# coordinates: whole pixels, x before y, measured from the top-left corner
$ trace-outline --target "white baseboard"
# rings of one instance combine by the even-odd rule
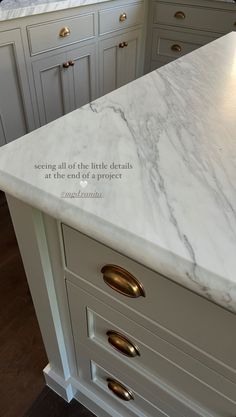
[[[77,390],[72,386],[70,378],[67,380],[65,380],[59,375],[51,369],[50,364],[48,364],[44,369],[43,371],[47,386],[48,386],[66,401],[69,402],[74,398]]]

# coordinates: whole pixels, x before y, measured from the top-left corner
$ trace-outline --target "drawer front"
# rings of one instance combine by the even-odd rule
[[[236,23],[236,11],[221,10],[214,8],[210,8],[168,3],[160,2],[156,2],[154,8],[154,12],[153,23],[158,24],[171,25],[176,26],[215,32],[220,33],[227,33],[236,30],[235,21]]]
[[[217,38],[213,37],[205,37],[197,35],[193,35],[182,32],[176,31],[172,31],[161,29],[153,29],[152,50],[152,59],[154,60],[160,57],[171,59],[175,59],[180,57],[195,50],[203,45],[208,43]]]
[[[119,412],[121,417],[213,417],[209,414],[200,414],[192,410],[173,396],[163,386],[152,383],[153,381],[134,371],[131,374],[129,369],[115,358],[111,358],[108,356],[101,356],[95,351],[91,350],[86,346],[80,344],[78,347],[79,354],[77,358],[78,368],[78,380],[98,395],[100,400],[102,400],[114,410]],[[117,397],[112,390],[108,389],[108,378],[116,381],[123,385],[127,390],[131,391],[133,399],[129,401],[125,401]]]
[[[236,337],[235,327],[236,323],[236,315],[227,311],[168,279],[146,268],[141,265],[65,225],[62,225],[65,253],[66,268],[90,283],[117,302],[121,311],[126,311],[127,316],[132,316],[135,312],[151,320],[149,326],[153,328],[153,323],[157,323],[159,327],[163,327],[176,336],[176,340],[186,341],[186,349],[190,347],[202,356],[204,354],[214,367],[220,367],[221,371],[235,381],[236,357],[235,353]],[[119,271],[120,267],[127,271],[127,282],[130,282],[129,274],[137,279],[137,285],[133,287],[136,295],[141,294],[143,287],[145,292],[145,298],[141,295],[135,299],[124,295],[111,288],[104,280],[108,280],[109,275],[123,284],[124,278]],[[118,265],[118,272],[112,273],[101,271],[107,265]],[[138,282],[142,286],[139,290]]]
[[[29,42],[31,55],[36,55],[36,54],[62,47],[70,44],[82,41],[95,37],[95,30],[94,13],[90,13],[74,17],[76,18],[65,19],[27,27],[28,38]]]
[[[113,355],[131,369],[135,369],[158,383],[160,381],[167,385],[172,389],[194,402],[201,404],[203,408],[208,409],[220,416],[226,415],[236,410],[236,385],[211,370],[162,339],[154,335],[136,323],[128,319],[124,315],[102,303],[81,289],[68,282],[67,287],[74,339],[76,346],[80,343],[97,352],[99,356]],[[224,396],[230,399],[226,402]],[[111,356],[110,362],[114,361]]]
[[[137,3],[130,5],[126,5],[110,9],[106,9],[99,12],[99,34],[103,34],[111,32],[128,28],[133,26],[142,24],[144,21],[144,2],[139,2],[141,3]]]

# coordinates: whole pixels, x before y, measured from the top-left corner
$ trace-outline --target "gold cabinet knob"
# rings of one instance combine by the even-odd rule
[[[112,378],[107,378],[108,387],[116,396],[125,401],[135,400],[134,399],[134,397],[132,391],[126,388],[124,385]]]
[[[143,287],[141,283],[130,273],[121,267],[114,265],[105,265],[101,270],[103,277],[105,283],[114,290],[124,295],[132,298],[136,298],[141,296],[145,297],[145,292]]]
[[[116,331],[111,330],[107,331],[108,340],[109,344],[117,350],[124,355],[132,358],[140,355],[139,349],[136,345],[123,335]]]
[[[62,67],[63,65],[63,68],[69,68],[70,64],[69,62],[64,62],[66,63],[63,63]]]
[[[126,13],[122,13],[119,18],[120,23],[121,22],[124,22],[127,18],[127,14]]]
[[[75,64],[76,63],[72,60],[70,60],[69,62],[68,60],[69,66],[74,66]]]
[[[59,33],[60,38],[61,37],[65,37],[70,35],[70,33],[71,33],[69,28],[67,27],[65,27],[61,29]]]
[[[176,44],[175,44],[171,46],[171,50],[177,52],[181,52],[182,49],[180,45]]]
[[[177,11],[174,16],[175,18],[184,20],[186,16],[184,12],[180,11]]]

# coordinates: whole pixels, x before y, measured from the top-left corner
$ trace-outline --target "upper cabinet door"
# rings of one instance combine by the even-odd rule
[[[99,55],[100,67],[100,94],[103,95],[108,93],[113,90],[122,86],[140,76],[142,71],[140,63],[140,48],[142,29],[128,32],[121,35],[106,39],[100,42],[100,51]]]
[[[70,90],[71,110],[74,110],[84,105],[97,98],[97,76],[96,53],[96,45],[95,44],[79,47],[73,49],[67,53],[67,60],[70,64],[70,69],[68,73],[70,80],[69,82]]]
[[[25,134],[29,131],[34,129],[34,120],[32,111],[32,107],[24,58],[24,54],[21,39],[21,34],[19,29],[12,30],[0,33],[0,146],[17,138]]]
[[[39,111],[40,124],[43,125],[52,121],[62,116],[71,110],[69,92],[69,79],[68,72],[70,69],[65,52],[59,54],[53,55],[46,58],[42,58],[36,61],[32,65],[37,99]]]

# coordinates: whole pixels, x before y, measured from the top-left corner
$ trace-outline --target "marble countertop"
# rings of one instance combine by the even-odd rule
[[[168,277],[199,294],[236,313],[236,53],[236,33],[231,33],[53,122],[15,141],[0,148],[0,189],[39,209]]]
[[[0,4],[0,21],[2,21],[21,17],[38,14],[50,12],[58,10],[69,9],[67,8],[82,6],[104,2],[110,0],[3,0]],[[220,2],[231,3],[235,4],[235,0],[211,0],[215,2]]]
[[[45,13],[55,11],[66,9],[74,7],[84,6],[108,1],[110,0],[48,0],[3,0],[0,4],[0,21],[8,20],[32,15]]]

